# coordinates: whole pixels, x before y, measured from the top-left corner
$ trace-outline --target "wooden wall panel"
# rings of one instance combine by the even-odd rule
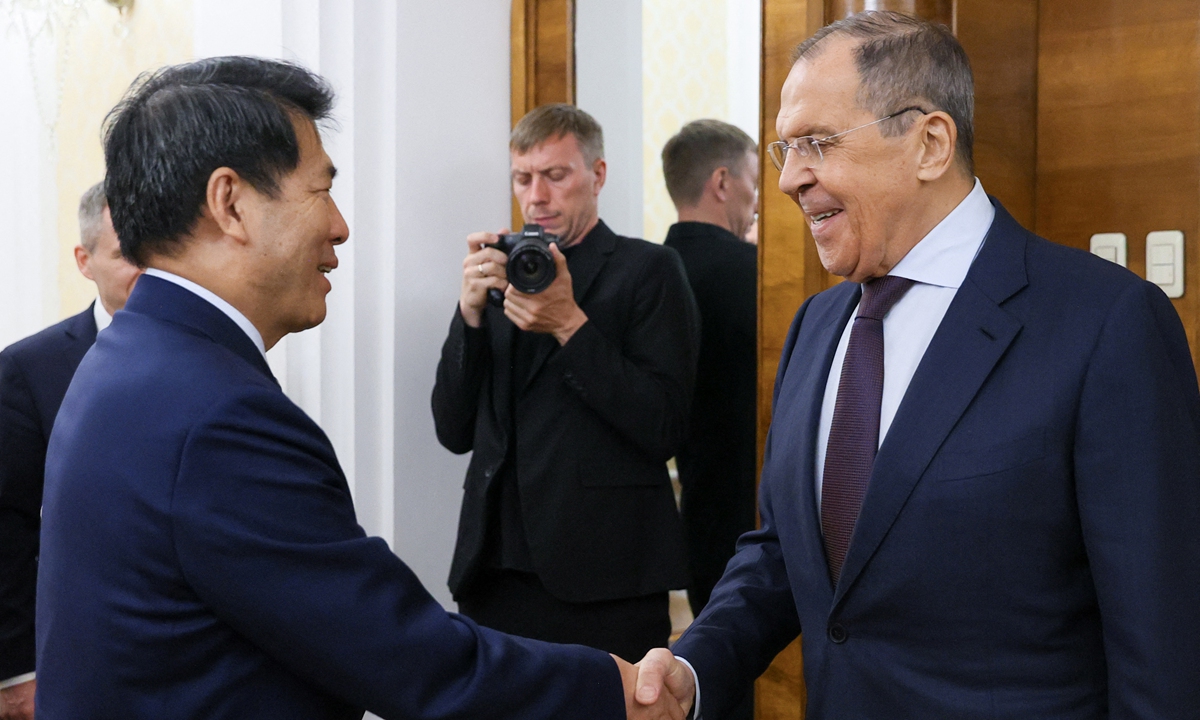
[[[575,60],[574,41],[575,0],[512,0],[510,37],[511,95],[511,122],[514,126],[526,113],[540,105],[559,102],[573,104],[575,100]],[[520,228],[523,221],[515,196],[512,201],[512,228]]]
[[[575,93],[574,68],[574,0],[513,0],[511,22],[511,115],[513,125],[530,110],[540,105],[555,102],[574,103]]]
[[[1173,301],[1185,324],[1195,361],[1200,360],[1200,218],[1197,202],[1200,198],[1200,0],[1042,0],[1039,21],[1039,78],[1036,215],[1035,231],[1051,240],[1086,249],[1093,232],[1124,232],[1128,239],[1128,268],[1145,277],[1145,235],[1154,230],[1182,230],[1185,235],[1185,296]]]
[[[941,23],[953,29],[955,25],[954,7],[956,0],[825,0],[825,12],[826,22],[830,23],[858,12],[869,10],[891,10]]]
[[[996,197],[1021,224],[1028,228],[1034,227],[1037,150],[1037,36],[1038,0],[956,0],[957,36],[970,58],[976,86],[974,127],[975,131],[974,153],[977,175],[988,193]]]
[[[791,66],[793,48],[823,25],[824,0],[762,0],[762,41],[760,157],[759,280],[759,394],[758,411],[759,467],[771,414],[773,381],[790,322],[805,298],[830,286],[834,280],[822,267],[804,217],[791,199],[778,191],[779,174],[765,153],[766,144],[778,139],[774,123],[780,107],[780,92]],[[782,652],[756,685],[755,714],[758,720],[802,720],[806,701],[799,640]]]

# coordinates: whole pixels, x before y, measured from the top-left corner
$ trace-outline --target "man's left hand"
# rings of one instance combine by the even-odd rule
[[[36,686],[36,679],[25,682],[0,690],[0,720],[34,720],[34,701]]]
[[[549,249],[555,260],[556,270],[555,280],[542,293],[526,294],[516,290],[510,284],[505,292],[504,310],[507,317],[521,330],[554,335],[560,346],[564,345],[588,319],[586,315],[577,304],[574,297],[572,280],[567,267],[566,258],[553,242]]]

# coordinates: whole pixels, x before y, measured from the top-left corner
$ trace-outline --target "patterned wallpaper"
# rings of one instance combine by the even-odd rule
[[[660,243],[677,216],[663,182],[660,153],[665,142],[689,121],[701,118],[715,118],[731,122],[747,114],[731,108],[731,98],[746,96],[732,88],[734,83],[754,85],[753,97],[757,94],[757,62],[751,62],[753,77],[738,77],[741,65],[729,53],[747,50],[757,55],[757,15],[746,22],[748,14],[756,13],[758,0],[643,0],[643,110],[644,238]]]
[[[70,19],[65,36],[58,38],[57,72],[62,93],[55,131],[57,150],[57,169],[60,315],[64,317],[78,312],[95,298],[96,287],[78,273],[72,252],[79,239],[77,212],[79,198],[86,189],[104,177],[104,164],[100,140],[102,120],[140,72],[192,59],[192,0],[137,0],[132,11],[123,15],[101,0],[87,0],[78,15]]]

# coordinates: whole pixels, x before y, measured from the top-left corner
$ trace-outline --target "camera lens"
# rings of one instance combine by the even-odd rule
[[[553,282],[555,274],[554,259],[544,247],[530,243],[514,249],[510,256],[507,268],[509,282],[519,291],[531,294],[541,292]]]

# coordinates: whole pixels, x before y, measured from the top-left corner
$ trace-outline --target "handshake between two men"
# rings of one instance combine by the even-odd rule
[[[126,304],[81,363],[61,404],[47,452],[38,574],[36,711],[39,720],[111,717],[306,718],[350,720],[369,710],[382,718],[481,717],[519,719],[683,718],[690,707],[690,680],[668,659],[652,656],[642,670],[616,657],[636,654],[530,640],[445,611],[382,539],[368,537],[356,520],[351,490],[327,435],[280,390],[264,354],[286,335],[322,323],[338,247],[350,232],[330,194],[335,168],[322,146],[318,123],[329,117],[334,97],[326,81],[295,64],[229,56],[169,67],[138,79],[105,125],[106,194],[122,254],[146,269]],[[592,351],[605,343],[576,302],[562,251],[550,247],[558,278],[533,300],[510,289],[505,305],[517,324],[565,342],[581,330]],[[485,305],[488,282],[464,281],[463,322]],[[630,287],[592,278],[593,291],[634,298]],[[654,481],[654,503],[675,512],[668,484]],[[476,278],[489,278],[499,258],[489,254],[473,263]],[[641,501],[630,508],[633,521],[652,529],[659,525],[638,514]],[[676,588],[679,578],[665,576],[652,581]],[[671,256],[646,250],[657,264]],[[607,590],[620,581],[596,577]],[[654,537],[631,541],[653,547]]]

